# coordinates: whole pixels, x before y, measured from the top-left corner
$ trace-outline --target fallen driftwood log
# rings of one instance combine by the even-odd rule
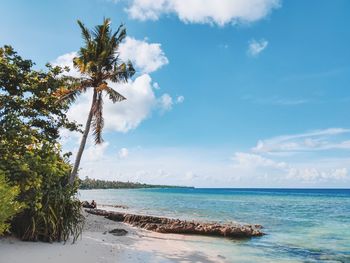
[[[193,234],[200,235],[229,237],[240,238],[259,236],[265,235],[263,234],[261,225],[237,224],[229,224],[207,223],[191,221],[187,221],[176,219],[165,218],[152,216],[138,215],[109,211],[98,209],[86,209],[86,212],[104,217],[114,221],[127,223],[133,226],[152,231],[163,233]]]

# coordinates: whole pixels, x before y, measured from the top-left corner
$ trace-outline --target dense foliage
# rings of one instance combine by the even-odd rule
[[[80,181],[80,189],[124,189],[145,188],[179,188],[179,186],[159,185],[154,185],[139,183],[128,182],[112,181],[101,180],[95,179],[91,179],[88,177],[84,178],[86,179]]]
[[[9,222],[15,214],[17,214],[23,207],[23,205],[17,201],[16,200],[17,197],[19,193],[19,187],[17,186],[10,186],[6,180],[3,171],[0,170],[0,235],[1,235],[5,233],[9,230]]]
[[[69,122],[65,114],[68,108],[67,104],[58,103],[55,94],[63,85],[74,85],[75,80],[70,78],[61,76],[62,69],[58,67],[53,68],[49,66],[47,72],[32,70],[33,63],[29,60],[23,60],[10,46],[4,46],[0,51],[0,168],[4,173],[9,184],[19,189],[17,200],[25,205],[24,209],[11,220],[11,231],[24,240],[41,240],[45,241],[66,240],[72,235],[74,241],[82,231],[83,218],[80,212],[80,202],[74,197],[77,189],[77,184],[69,185],[68,182],[71,169],[67,156],[63,155],[58,142],[60,128],[67,128],[74,131],[78,128],[76,124]]]

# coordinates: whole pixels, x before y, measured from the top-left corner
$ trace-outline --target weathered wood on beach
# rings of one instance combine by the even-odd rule
[[[232,223],[230,224],[208,223],[167,218],[151,216],[130,214],[98,209],[86,209],[85,211],[92,214],[101,216],[114,221],[127,223],[133,226],[152,231],[162,233],[192,234],[196,235],[217,236],[236,238],[245,238],[265,235],[263,234],[261,225],[239,224]]]

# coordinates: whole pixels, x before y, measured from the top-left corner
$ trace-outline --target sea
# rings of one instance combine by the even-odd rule
[[[96,190],[79,190],[79,196],[81,200],[95,200],[98,204],[119,205],[125,205],[129,207],[128,212],[140,214],[160,216],[190,220],[215,221],[223,223],[236,222],[263,225],[265,236],[247,239],[211,238],[204,238],[192,245],[202,249],[214,249],[229,262],[350,262],[350,189],[230,189],[186,188],[168,188],[166,189],[118,189]]]

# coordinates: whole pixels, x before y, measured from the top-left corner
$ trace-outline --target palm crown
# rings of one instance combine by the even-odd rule
[[[72,174],[75,177],[86,142],[90,127],[92,125],[95,143],[98,144],[103,142],[102,135],[102,130],[104,125],[103,114],[103,94],[105,93],[113,103],[127,99],[125,97],[109,86],[109,82],[125,82],[134,75],[135,71],[131,62],[121,62],[119,58],[118,49],[120,44],[126,36],[126,30],[124,25],[120,25],[115,33],[112,32],[110,19],[104,19],[103,23],[97,26],[92,30],[87,29],[81,21],[78,21],[84,42],[84,46],[80,48],[78,55],[73,61],[74,67],[78,69],[82,76],[77,83],[68,88],[62,88],[57,94],[60,99],[70,103],[74,102],[79,95],[89,89],[93,89],[93,94],[92,103],[81,143],[75,164]]]

